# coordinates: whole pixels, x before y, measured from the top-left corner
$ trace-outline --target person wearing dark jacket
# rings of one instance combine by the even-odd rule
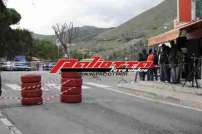
[[[170,45],[171,43],[171,48],[169,54],[169,63],[170,71],[171,79],[171,83],[176,83],[177,81],[177,76],[175,75],[177,75],[176,71],[177,63],[177,59],[176,55],[177,49],[176,45],[173,40],[172,42],[171,40]]]
[[[137,78],[137,74],[139,74],[140,80],[144,80],[145,79],[144,76],[144,72],[140,72],[138,73],[139,72],[136,73],[135,82]],[[139,53],[138,56],[138,61],[144,61],[143,54],[144,53]]]
[[[163,81],[168,81],[169,80],[168,69],[168,50],[165,44],[162,44],[161,49],[160,57],[159,61],[160,67],[160,80]]]
[[[154,75],[156,82],[158,79],[158,67],[157,69],[158,63],[158,59],[159,61],[158,55],[156,50],[154,50],[154,63],[153,61],[154,67]]]
[[[148,50],[144,49],[142,51],[142,56],[141,61],[146,61],[148,56],[147,51]],[[146,72],[141,72],[142,74],[141,73],[142,77],[142,80],[145,81]]]

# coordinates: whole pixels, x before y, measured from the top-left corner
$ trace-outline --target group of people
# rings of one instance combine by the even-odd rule
[[[183,55],[181,51],[177,46],[174,41],[171,41],[170,43],[170,47],[164,44],[162,44],[159,50],[160,51],[158,51],[154,49],[150,49],[148,55],[146,49],[143,50],[142,53],[139,53],[139,61],[144,61],[153,62],[153,65],[149,68],[147,72],[139,72],[140,80],[146,81],[146,77],[148,81],[158,80],[160,76],[160,81],[174,83],[179,83],[180,81],[181,71],[183,60]],[[159,74],[161,75],[158,75]]]

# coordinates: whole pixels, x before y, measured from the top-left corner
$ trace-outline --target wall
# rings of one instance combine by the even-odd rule
[[[192,20],[192,0],[179,0],[178,7],[179,5],[178,9],[179,15],[179,21],[182,22],[191,22]]]

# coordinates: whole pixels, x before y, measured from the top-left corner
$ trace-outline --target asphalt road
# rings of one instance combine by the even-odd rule
[[[90,78],[84,78],[83,95],[83,102],[80,104],[63,104],[59,102],[59,97],[60,75],[52,75],[48,73],[41,73],[43,80],[43,86],[45,102],[44,105],[27,107],[20,105],[20,100],[15,98],[20,96],[20,77],[24,72],[6,72],[2,74],[3,84],[3,95],[5,98],[0,100],[0,109],[5,117],[6,116],[23,134],[202,134],[202,112],[195,111],[188,109],[173,106],[141,99],[137,97],[124,94],[124,89],[119,89],[116,86],[116,81],[112,78],[106,78],[101,80],[97,80]]]

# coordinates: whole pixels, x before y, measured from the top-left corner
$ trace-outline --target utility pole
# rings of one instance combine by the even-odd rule
[[[57,55],[58,53],[58,59],[60,56],[60,48],[61,44],[59,40],[57,38],[56,41],[56,45],[58,50]]]

